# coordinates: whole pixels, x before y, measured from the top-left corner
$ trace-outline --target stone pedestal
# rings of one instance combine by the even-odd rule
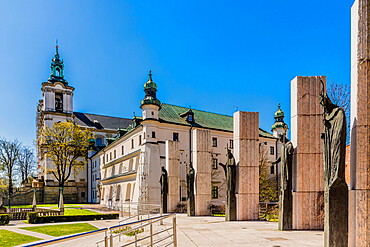
[[[302,230],[318,230],[324,229],[324,170],[321,134],[323,130],[323,126],[322,119],[323,117],[319,99],[321,87],[320,78],[326,86],[326,76],[303,77],[299,76],[292,80],[291,85],[291,140],[295,149],[293,157],[293,229]]]
[[[192,154],[193,158],[193,165],[195,172],[195,215],[198,216],[206,215],[210,215],[210,211],[209,207],[211,203],[211,157],[210,148],[211,142],[210,131],[208,130],[195,129],[193,132],[193,150]]]
[[[168,194],[167,198],[168,202],[168,212],[176,212],[177,205],[180,201],[180,159],[179,142],[167,140],[166,143],[166,169],[168,173]]]
[[[259,149],[259,112],[243,112],[239,111],[234,114],[233,118],[234,124],[234,155],[237,166],[237,183],[236,187],[237,193],[237,220],[259,220],[259,165],[258,161]]]
[[[351,67],[351,134],[350,167],[349,224],[349,246],[370,246],[370,148],[370,53],[370,39],[369,38],[370,18],[369,14],[370,10],[370,0],[356,0],[352,8]]]

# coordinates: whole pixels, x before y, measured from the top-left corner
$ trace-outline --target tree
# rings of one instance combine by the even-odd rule
[[[268,172],[271,166],[271,164],[268,160],[267,150],[261,146],[260,148],[259,157],[259,198],[260,202],[271,202],[278,201],[277,184],[275,177],[270,177],[268,176]]]
[[[35,161],[34,154],[31,148],[29,147],[24,147],[20,150],[19,159],[19,170],[21,174],[21,183],[26,182],[26,179],[27,181],[29,177],[35,170]]]
[[[37,143],[39,153],[42,158],[48,159],[53,163],[53,167],[48,168],[52,173],[58,182],[61,189],[70,176],[72,171],[77,174],[84,169],[84,165],[86,161],[87,154],[90,144],[90,140],[94,138],[94,137],[90,130],[82,128],[71,121],[54,123],[52,127],[46,127],[39,132]]]
[[[16,140],[12,141],[8,140],[4,138],[0,138],[0,166],[2,171],[4,171],[7,177],[8,181],[8,195],[9,200],[10,200],[10,196],[13,192],[13,173],[15,170],[19,160],[19,156],[21,147],[21,143]],[[10,206],[10,201],[9,202],[9,208]]]
[[[337,105],[343,109],[346,115],[347,127],[347,144],[349,144],[350,140],[350,103],[351,97],[350,90],[350,86],[345,85],[334,82],[331,82],[327,91],[327,93],[332,102],[333,103]]]

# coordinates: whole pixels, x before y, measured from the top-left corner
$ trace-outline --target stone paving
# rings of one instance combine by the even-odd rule
[[[196,246],[200,247],[213,246],[211,247],[246,246],[286,247],[315,246],[323,246],[323,231],[277,231],[277,222],[249,221],[225,222],[223,217],[188,217],[184,214],[177,214],[177,234],[179,247],[192,247]],[[104,233],[100,233],[94,235],[49,246],[70,246],[79,247],[96,246],[96,242],[104,238]],[[21,221],[12,221],[10,225],[6,226],[1,226],[0,229],[4,229],[16,232],[41,238],[45,240],[55,239],[55,237],[20,229],[19,227],[32,226]],[[99,228],[103,228],[117,225],[119,220],[108,220],[104,221],[85,221]],[[120,246],[126,241],[132,241],[133,237],[125,237],[118,244],[118,237],[114,242],[116,246]],[[170,222],[165,222],[164,227],[158,224],[154,227],[154,231],[170,226]],[[55,223],[41,224],[44,225],[62,224],[66,226],[77,222],[67,222],[65,223]],[[145,231],[144,236],[149,232]],[[98,246],[105,246],[102,243]]]

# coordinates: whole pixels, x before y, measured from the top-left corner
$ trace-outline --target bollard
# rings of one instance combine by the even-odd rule
[[[177,238],[176,223],[176,215],[174,215],[173,220],[173,241],[174,247],[177,247]]]
[[[153,227],[151,222],[150,227],[150,246],[153,247]]]

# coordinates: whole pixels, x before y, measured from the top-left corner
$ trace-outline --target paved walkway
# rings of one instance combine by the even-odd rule
[[[323,246],[323,231],[277,231],[277,223],[273,222],[252,221],[236,222],[225,222],[223,217],[188,217],[184,214],[177,214],[177,228],[178,246],[183,247],[219,247],[239,246],[286,247],[314,246],[316,247]],[[104,238],[104,233],[101,233],[49,246],[60,246],[64,247],[69,246],[79,247],[96,246],[96,242]],[[41,238],[45,241],[56,238],[44,234],[32,232],[20,229],[21,227],[32,226],[21,221],[12,221],[10,226],[1,226],[0,229],[4,229],[16,232]],[[99,228],[103,228],[117,225],[119,220],[107,220],[103,221],[85,221]],[[115,241],[115,246],[121,245],[126,241],[132,241],[133,237],[124,237],[119,243],[117,237]],[[155,226],[155,231],[170,226],[170,222],[166,223],[162,226],[159,225]],[[58,223],[36,224],[37,225],[47,225],[62,224],[66,225],[78,222],[67,222],[65,223]],[[147,235],[148,231],[143,232],[143,236]]]

